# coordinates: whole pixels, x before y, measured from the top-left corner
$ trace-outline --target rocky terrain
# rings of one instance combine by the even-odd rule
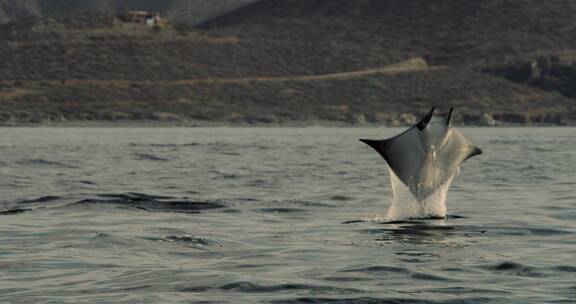
[[[125,10],[141,10],[158,12],[165,16],[176,23],[196,24],[247,4],[256,0],[0,0],[0,24],[19,21],[21,18],[34,16],[39,17],[56,17],[69,14],[88,12],[119,12]]]
[[[13,21],[0,26],[0,120],[5,124],[83,121],[130,121],[153,120],[175,123],[208,122],[239,124],[368,124],[409,125],[433,105],[443,108],[457,107],[456,122],[471,125],[571,125],[576,123],[576,39],[575,2],[568,0],[480,0],[471,2],[462,0],[437,1],[421,0],[259,0],[204,21],[195,26],[182,25],[176,16],[171,27],[159,29],[122,23],[104,6],[95,7],[88,13],[55,5],[66,1],[29,1],[21,1],[43,13],[17,15],[15,8],[8,14]],[[159,2],[141,0],[159,11],[184,13],[192,2],[179,0]],[[244,4],[240,1],[217,2],[195,0],[193,8],[221,4],[220,8]],[[33,3],[52,3],[52,10],[38,6]],[[91,1],[93,6],[114,1]],[[0,0],[0,8],[6,9],[7,0]]]

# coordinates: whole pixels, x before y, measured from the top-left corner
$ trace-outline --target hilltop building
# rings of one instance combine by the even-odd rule
[[[123,22],[129,23],[133,23],[145,25],[152,27],[153,26],[158,26],[163,27],[169,24],[166,19],[161,18],[159,13],[147,11],[129,11],[117,16]]]

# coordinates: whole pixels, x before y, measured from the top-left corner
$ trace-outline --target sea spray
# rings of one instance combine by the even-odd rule
[[[442,218],[446,217],[447,211],[446,205],[447,193],[450,187],[452,181],[455,175],[451,177],[433,193],[424,199],[419,201],[410,191],[408,187],[400,180],[392,170],[390,170],[390,178],[392,193],[392,200],[389,208],[387,212],[384,216],[380,215],[372,216],[371,220],[378,221],[395,221],[411,219],[436,218]]]

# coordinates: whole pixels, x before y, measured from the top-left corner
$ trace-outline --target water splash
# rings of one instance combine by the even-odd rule
[[[395,221],[411,219],[436,218],[445,218],[447,213],[446,203],[447,193],[454,177],[457,173],[451,177],[432,194],[426,198],[420,201],[411,193],[409,189],[396,175],[391,169],[390,172],[390,177],[392,192],[392,202],[387,212],[384,216],[378,215],[371,220],[378,221]]]

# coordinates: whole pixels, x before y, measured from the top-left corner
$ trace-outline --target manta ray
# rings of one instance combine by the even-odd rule
[[[418,123],[404,132],[392,138],[383,140],[377,140],[359,139],[375,149],[386,161],[392,171],[409,190],[418,202],[423,201],[448,182],[457,174],[462,163],[473,156],[481,154],[481,150],[473,145],[461,132],[453,127],[451,122],[453,107],[448,113],[435,114],[435,107]]]

